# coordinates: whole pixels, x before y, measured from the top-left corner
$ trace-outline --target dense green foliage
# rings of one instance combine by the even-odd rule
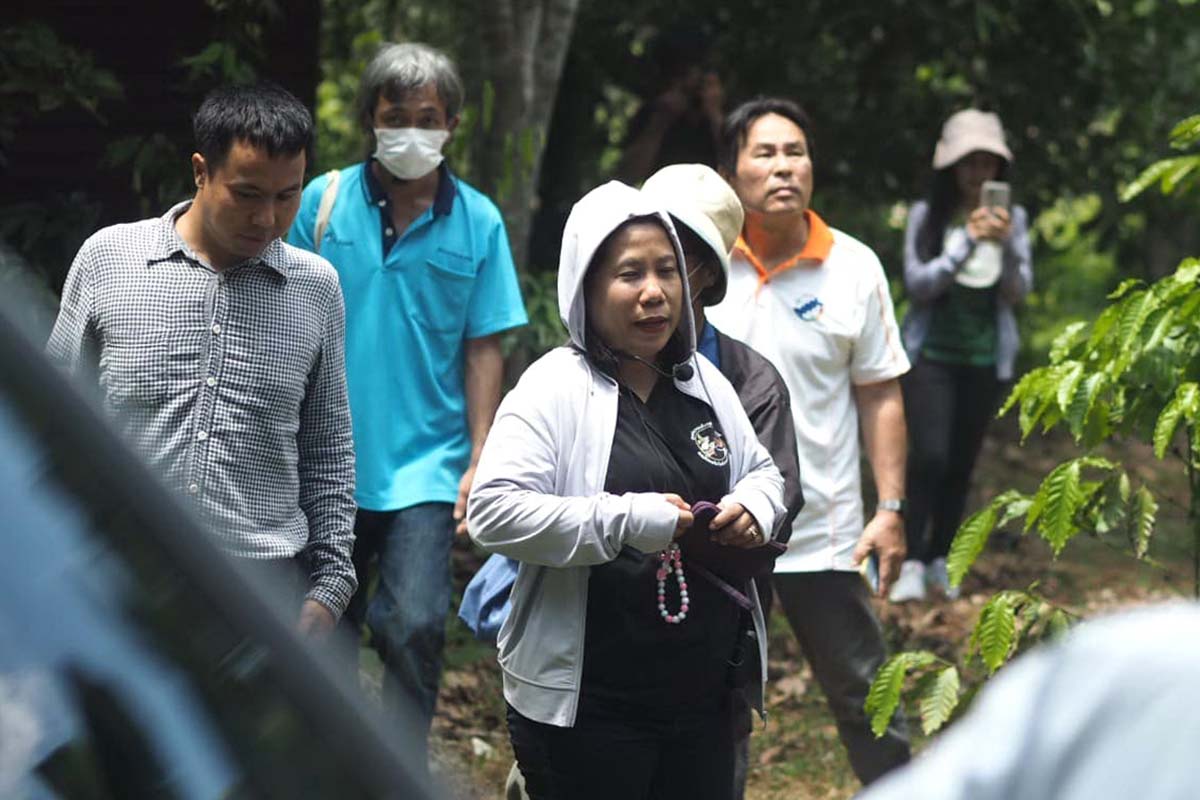
[[[949,581],[957,586],[983,550],[992,532],[1020,519],[1024,533],[1037,533],[1057,557],[1078,534],[1091,534],[1140,559],[1147,558],[1159,508],[1153,487],[1139,483],[1124,464],[1097,454],[1097,447],[1113,440],[1138,440],[1152,445],[1156,458],[1174,458],[1187,476],[1190,493],[1189,519],[1192,527],[1193,591],[1200,595],[1200,258],[1185,258],[1173,273],[1152,283],[1127,278],[1110,296],[1110,304],[1092,321],[1068,325],[1051,345],[1048,365],[1031,370],[1017,383],[1000,414],[1018,408],[1022,437],[1062,427],[1083,451],[1051,469],[1031,496],[1012,490],[1002,493],[962,523],[948,558]],[[963,670],[979,659],[989,675],[1006,663],[1021,643],[1055,635],[1067,627],[1070,615],[1030,589],[999,592],[983,607],[967,650]],[[866,705],[878,733],[898,707],[908,672],[918,676],[911,691],[918,699],[927,732],[942,726],[959,703],[956,667],[927,652],[897,654],[879,671]],[[1123,194],[1130,200],[1157,183],[1165,194],[1180,193],[1196,185],[1200,153],[1188,152],[1147,167]],[[1173,128],[1171,145],[1186,152],[1200,146],[1200,117],[1190,117]]]

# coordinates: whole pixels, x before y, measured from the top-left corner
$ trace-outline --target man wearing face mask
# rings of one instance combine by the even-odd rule
[[[450,58],[425,44],[384,44],[361,78],[357,110],[371,147],[369,160],[314,179],[306,189],[288,241],[321,254],[335,265],[341,279],[347,312],[346,368],[357,460],[355,566],[362,583],[345,616],[355,634],[365,620],[385,667],[384,704],[394,714],[405,701],[420,714],[427,734],[436,699],[450,594],[449,553],[455,530],[465,528],[465,503],[477,458],[499,402],[503,368],[499,333],[527,322],[503,220],[492,201],[450,173],[441,152],[457,125],[463,100],[462,83]],[[378,586],[368,602],[366,569],[378,559]]]

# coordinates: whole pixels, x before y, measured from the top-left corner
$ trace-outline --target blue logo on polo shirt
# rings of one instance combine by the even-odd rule
[[[800,299],[799,305],[793,309],[797,316],[804,321],[814,321],[820,318],[823,311],[823,303],[817,297],[810,295],[806,295]]]

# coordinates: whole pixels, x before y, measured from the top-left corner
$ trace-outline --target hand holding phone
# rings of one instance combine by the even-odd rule
[[[980,205],[986,209],[1000,208],[1009,211],[1011,202],[1011,189],[1009,183],[1002,181],[988,180],[983,183],[980,195]]]

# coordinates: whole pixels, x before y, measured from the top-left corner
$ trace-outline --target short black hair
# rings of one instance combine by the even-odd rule
[[[790,120],[798,126],[804,134],[807,144],[810,160],[814,160],[813,155],[815,144],[811,120],[799,104],[787,98],[759,96],[740,105],[726,117],[722,127],[720,158],[720,167],[730,175],[735,174],[739,152],[745,143],[750,128],[759,118],[771,114],[776,114]]]
[[[193,118],[193,128],[197,152],[202,155],[209,170],[214,171],[224,163],[235,141],[243,141],[266,150],[269,156],[310,154],[314,136],[314,124],[309,110],[292,94],[276,84],[262,82],[257,84],[223,86],[211,91],[204,100]]]

